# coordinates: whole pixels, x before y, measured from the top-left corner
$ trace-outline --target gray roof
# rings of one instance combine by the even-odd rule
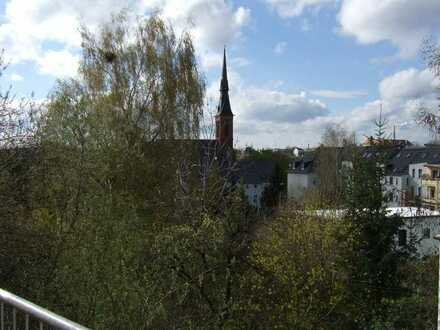
[[[384,160],[386,167],[386,175],[391,176],[400,176],[409,174],[409,165],[419,163],[440,164],[440,145],[427,145],[423,147],[419,147],[396,145],[398,146],[369,146],[359,148],[362,157],[368,159],[381,156]],[[303,157],[295,162],[295,168],[290,172],[297,174],[308,174],[313,173],[314,167],[314,161],[316,156],[316,152],[306,152]],[[351,155],[344,153],[342,155],[342,160],[346,159],[349,160]]]
[[[242,179],[244,184],[254,184],[269,183],[275,172],[275,163],[271,160],[260,159],[256,160],[244,160],[239,160],[237,163],[238,168],[237,175],[240,181]]]
[[[304,153],[301,159],[295,161],[294,164],[294,168],[291,172],[291,173],[298,174],[309,174],[313,172],[314,166],[314,161],[316,156],[315,152],[314,152],[309,151]]]
[[[436,164],[440,164],[440,146],[436,145],[429,145],[425,147],[413,147],[401,149],[398,153],[397,152],[387,165],[387,169],[386,174],[395,176],[406,175],[408,174],[409,166],[411,164],[423,163]]]

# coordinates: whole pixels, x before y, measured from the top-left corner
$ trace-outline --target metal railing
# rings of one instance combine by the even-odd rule
[[[36,305],[7,291],[0,289],[0,330],[19,330],[24,329],[26,330],[37,329],[41,330],[51,328],[51,329],[72,330],[88,330],[87,328]],[[21,312],[22,316],[20,317],[18,312]],[[7,313],[9,309],[10,313]]]

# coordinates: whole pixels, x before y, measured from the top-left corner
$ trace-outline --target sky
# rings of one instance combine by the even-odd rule
[[[213,115],[218,99],[223,47],[227,49],[231,104],[234,115],[234,143],[236,147],[252,146],[257,148],[318,145],[325,128],[330,125],[340,125],[350,131],[355,131],[358,141],[374,133],[374,120],[378,118],[381,103],[390,134],[395,126],[397,137],[421,143],[431,140],[433,136],[416,122],[416,115],[420,108],[427,107],[436,111],[440,83],[426,67],[420,52],[423,41],[429,38],[438,43],[440,32],[440,0],[134,0],[0,0],[0,48],[4,49],[9,66],[0,83],[2,90],[11,85],[15,94],[21,96],[34,94],[36,99],[44,99],[53,88],[56,80],[75,77],[81,54],[79,24],[84,24],[93,31],[110,19],[111,14],[125,9],[137,16],[148,16],[153,11],[158,12],[177,32],[188,31],[192,34],[200,67],[206,79],[207,116]]]

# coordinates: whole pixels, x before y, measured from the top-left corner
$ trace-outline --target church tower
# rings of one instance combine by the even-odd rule
[[[220,99],[215,119],[216,121],[216,139],[220,145],[228,145],[232,150],[233,146],[233,114],[231,108],[229,97],[229,90],[227,74],[226,57],[226,48],[224,51],[223,65],[222,76],[220,87]]]

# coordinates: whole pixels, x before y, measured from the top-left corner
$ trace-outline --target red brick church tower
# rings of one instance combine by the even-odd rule
[[[222,73],[222,77],[220,87],[220,99],[215,120],[216,118],[216,139],[221,146],[226,145],[232,149],[233,147],[233,114],[231,108],[229,97],[229,90],[227,74],[226,57],[226,50],[224,50],[223,69]]]

